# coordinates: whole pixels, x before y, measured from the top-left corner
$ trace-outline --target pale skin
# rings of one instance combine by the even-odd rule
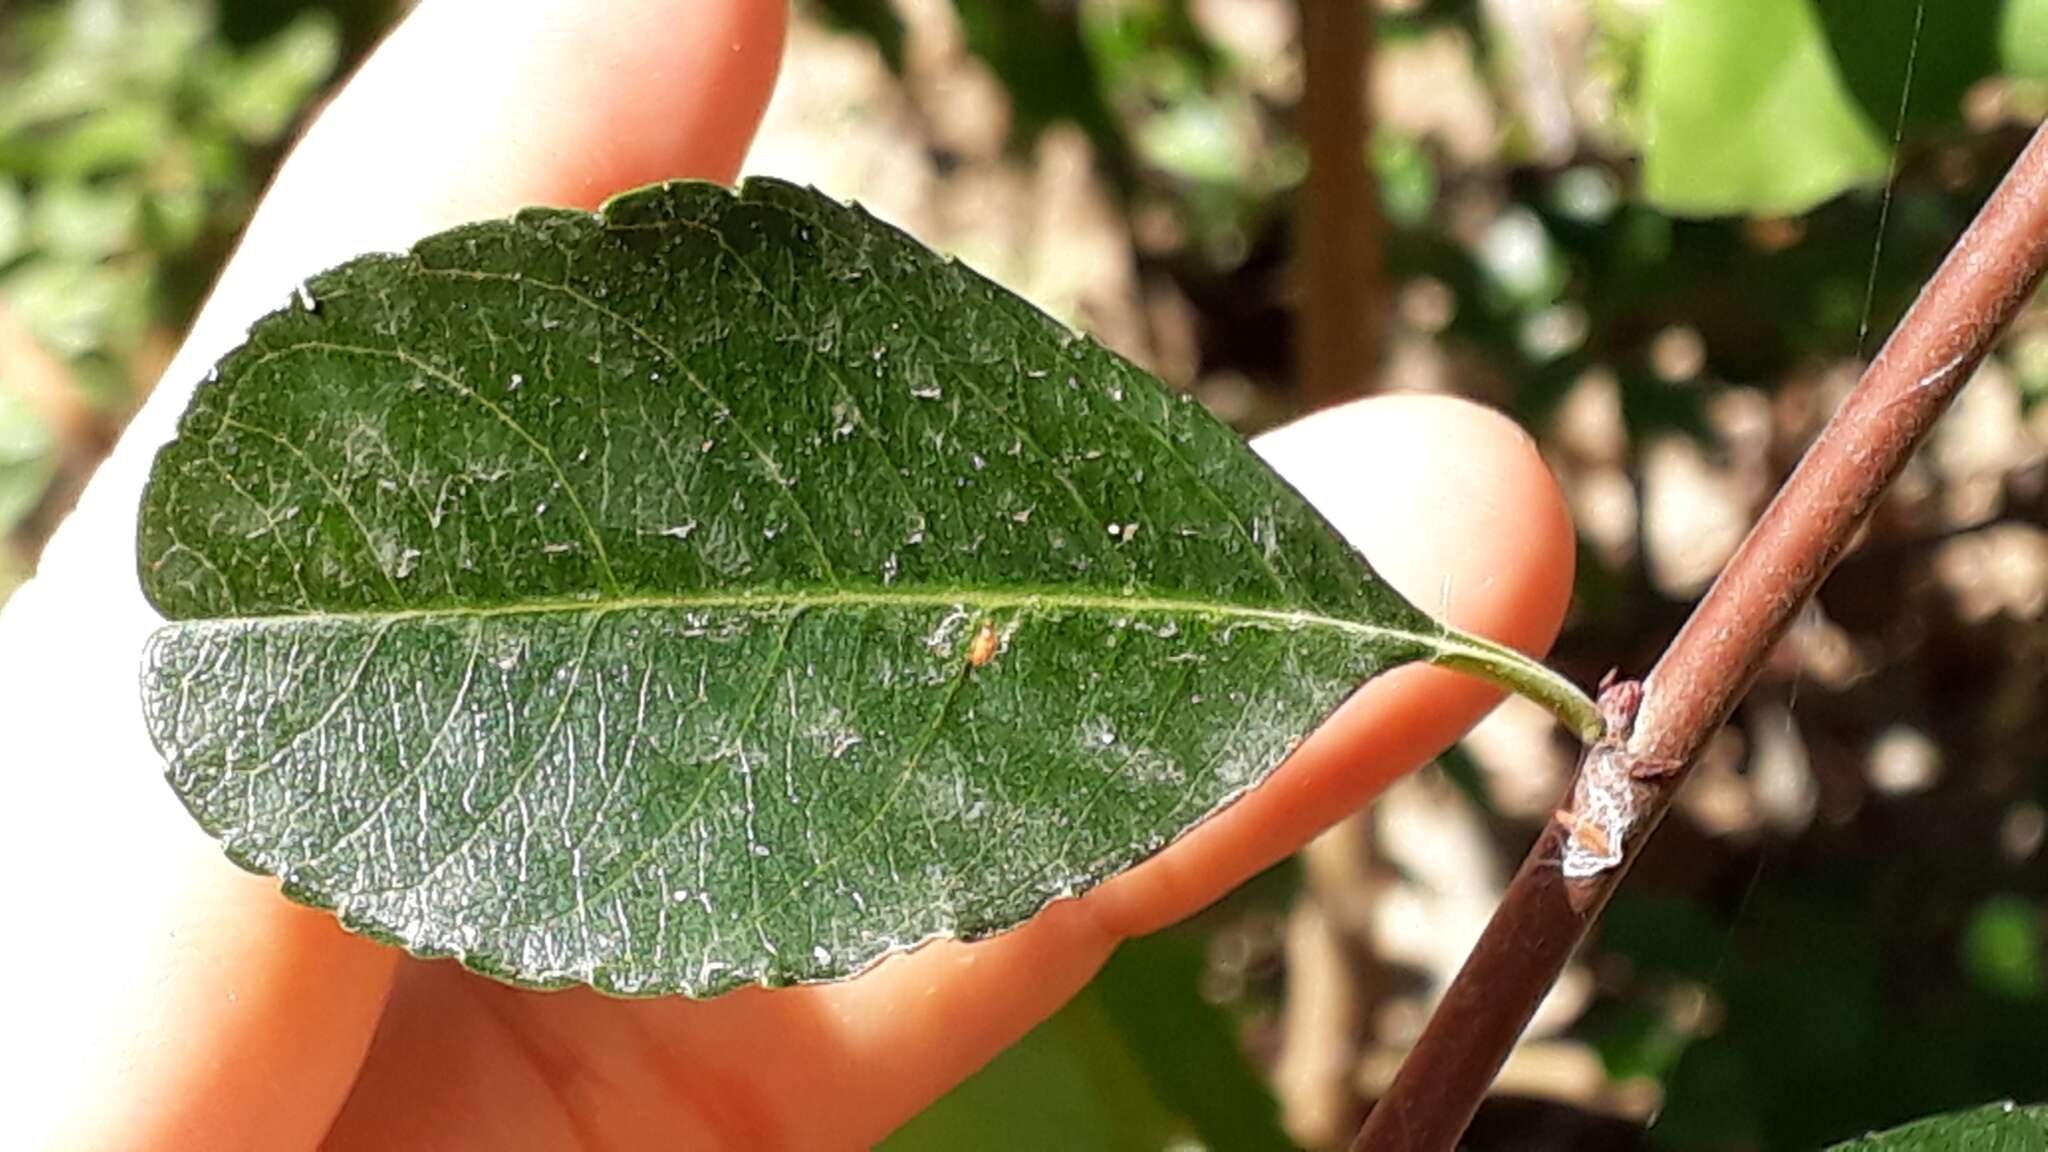
[[[1436,669],[1406,669],[1370,684],[1253,794],[1138,868],[993,940],[928,946],[841,984],[734,994],[711,1002],[610,1000],[589,992],[522,992],[344,934],[328,916],[284,902],[274,881],[238,872],[189,821],[164,783],[140,721],[136,656],[154,621],[134,583],[133,512],[149,457],[207,366],[304,275],[366,250],[388,250],[439,228],[537,203],[593,206],[613,192],[672,176],[733,179],[775,79],[786,15],[778,0],[426,0],[325,110],[288,161],[164,382],[47,553],[39,577],[0,614],[1,871],[7,890],[0,1147],[33,1149],[556,1148],[837,1148],[869,1145],[1013,1042],[1082,987],[1120,941],[1184,918],[1299,846],[1455,739],[1497,699],[1485,686]],[[1382,398],[1327,412],[1264,437],[1258,447],[1401,589],[1464,627],[1533,652],[1552,640],[1568,598],[1574,547],[1562,498],[1527,438],[1502,417],[1456,400]]]

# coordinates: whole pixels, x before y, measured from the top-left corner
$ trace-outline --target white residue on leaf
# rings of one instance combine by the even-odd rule
[[[925,638],[926,645],[934,651],[950,651],[973,617],[971,613],[961,608],[955,608],[948,612]]]
[[[1115,746],[1119,738],[1112,718],[1105,716],[1096,716],[1083,721],[1081,728],[1082,743],[1087,749],[1094,750]]]
[[[849,751],[865,742],[863,735],[850,724],[841,710],[831,706],[821,715],[814,715],[805,726],[805,738],[832,760],[842,759]],[[791,707],[796,707],[792,696]]]
[[[1133,750],[1128,764],[1122,771],[1123,776],[1134,784],[1178,787],[1186,784],[1186,769],[1175,757],[1147,748]]]
[[[504,672],[511,672],[517,670],[526,655],[526,642],[523,638],[509,634],[500,634],[496,640],[496,649],[490,658],[493,666]]]
[[[747,536],[727,516],[714,519],[704,526],[698,554],[709,567],[726,576],[737,576],[745,572],[753,562],[753,552],[747,541]]]

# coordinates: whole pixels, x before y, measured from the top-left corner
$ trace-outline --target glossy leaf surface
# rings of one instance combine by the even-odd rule
[[[1837,1145],[1832,1152],[2043,1152],[2048,1149],[2048,1108],[2019,1106],[1997,1105],[1918,1121],[1892,1131]]]
[[[837,978],[922,939],[996,932],[1142,858],[1259,781],[1362,680],[1415,658],[1532,669],[1440,628],[1392,592],[1305,503],[1202,409],[972,273],[852,209],[791,185],[755,180],[738,194],[704,184],[663,185],[616,199],[601,215],[544,209],[435,236],[405,256],[367,257],[314,279],[203,384],[151,476],[140,523],[144,589],[170,622],[151,643],[144,676],[146,715],[178,793],[233,857],[362,931],[523,984],[586,982],[617,993],[709,995],[738,985]]]

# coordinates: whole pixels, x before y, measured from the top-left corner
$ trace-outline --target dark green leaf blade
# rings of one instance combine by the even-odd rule
[[[2002,1104],[1918,1121],[1900,1128],[1834,1146],[1833,1152],[2031,1152],[2048,1152],[2048,1108]]]
[[[1154,851],[1259,780],[1360,682],[1404,660],[1505,665],[1500,655],[1441,628],[1398,597],[1292,492],[1204,411],[962,267],[816,192],[755,180],[737,194],[705,184],[668,184],[616,199],[601,215],[545,209],[436,236],[405,256],[363,258],[313,280],[204,383],[153,471],[140,523],[144,591],[168,620],[145,660],[145,712],[176,790],[232,857],[362,931],[523,984],[585,982],[616,993],[709,995],[738,985],[840,977],[922,939],[996,932]]]

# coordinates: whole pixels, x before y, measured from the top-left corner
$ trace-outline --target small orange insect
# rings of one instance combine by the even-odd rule
[[[988,664],[996,655],[998,647],[998,635],[993,620],[984,620],[969,647],[967,657],[970,667],[979,668]]]

